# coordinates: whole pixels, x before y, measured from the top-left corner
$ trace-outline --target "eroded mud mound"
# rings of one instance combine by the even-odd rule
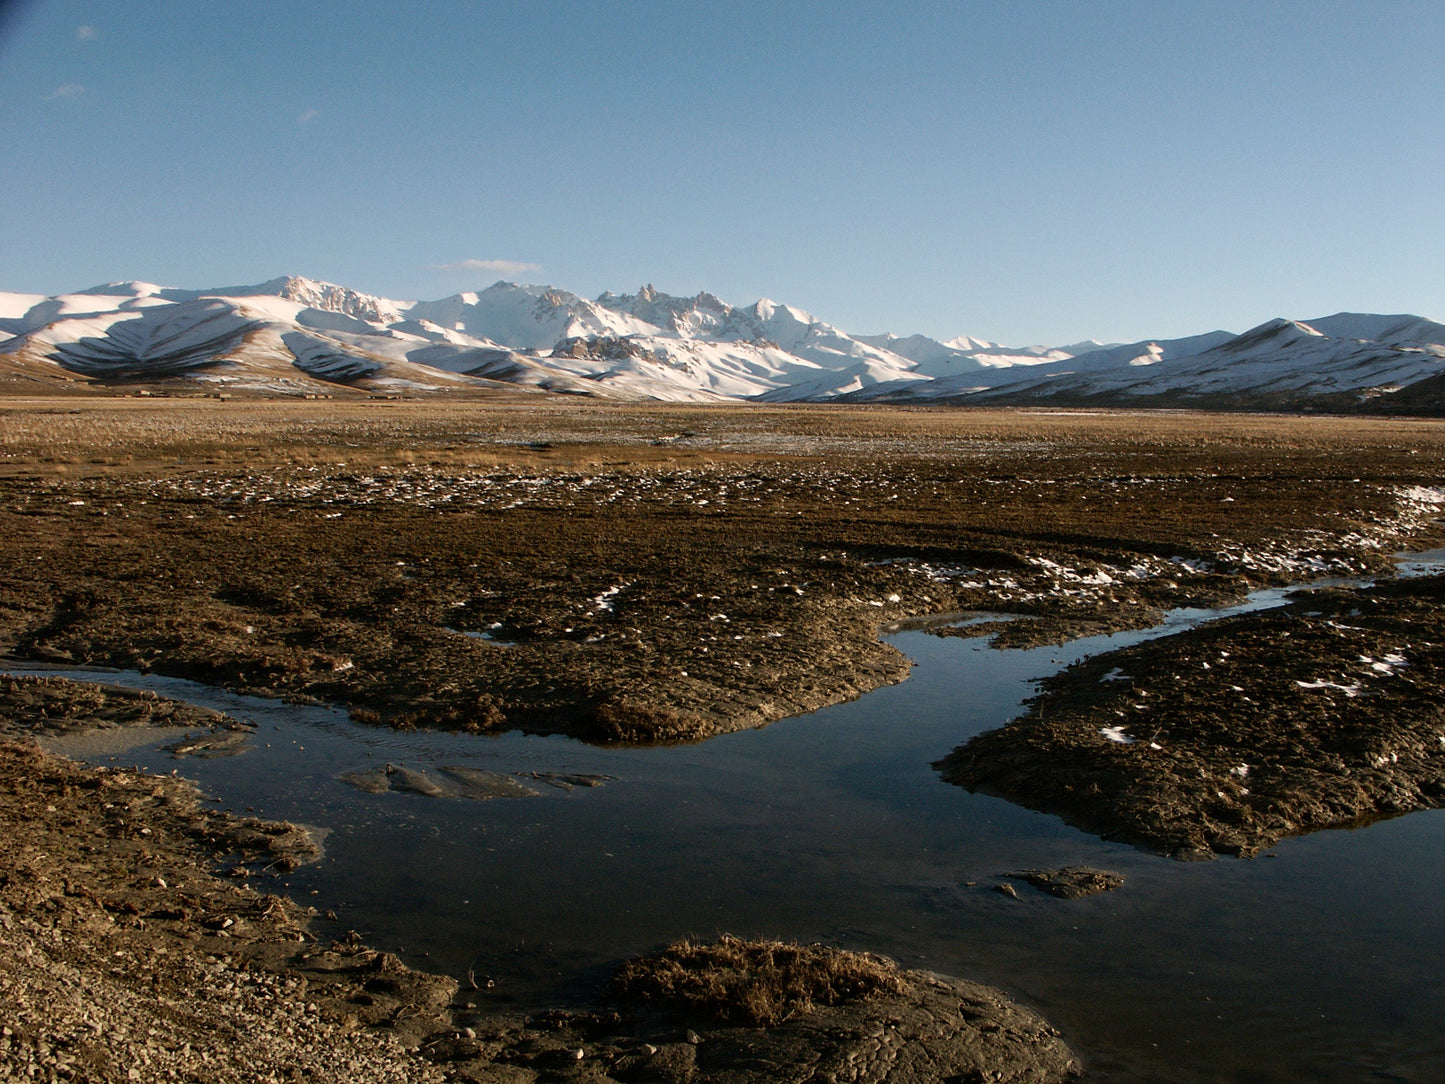
[[[1387,582],[1371,588],[1310,590],[1282,609],[1242,615],[1089,659],[1048,680],[1028,714],[1005,727],[976,737],[936,765],[948,781],[1054,813],[1089,831],[1142,844],[1179,857],[1256,853],[1287,835],[1359,824],[1445,803],[1445,576]]]
[[[780,942],[749,941],[726,935],[711,943],[682,940],[656,955],[628,961],[614,978],[613,993],[622,1000],[672,1007],[683,1012],[762,1026],[775,1025],[812,1012],[815,1007],[861,1003],[883,996],[907,994],[912,989],[891,962],[874,955]]]
[[[369,793],[397,791],[438,798],[461,798],[475,800],[536,796],[540,792],[512,776],[476,768],[445,766],[429,771],[389,763],[381,767],[351,771],[340,775],[341,781]]]
[[[1033,887],[1051,896],[1062,899],[1080,899],[1117,889],[1123,886],[1125,879],[1121,874],[1079,865],[1051,869],[1026,869],[1013,872],[1009,876],[1024,881]]]
[[[682,942],[657,955],[631,961],[622,967],[613,988],[620,1011],[547,1014],[509,1032],[494,1021],[453,1042],[451,1052],[464,1067],[474,1052],[492,1051],[493,1063],[465,1080],[651,1081],[665,1084],[770,1084],[826,1080],[904,1084],[944,1081],[1056,1082],[1080,1076],[1080,1065],[1053,1027],[991,988],[899,968],[881,957],[827,948],[725,937],[713,943]]]

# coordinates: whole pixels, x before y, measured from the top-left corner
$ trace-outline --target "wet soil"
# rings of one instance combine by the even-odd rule
[[[341,775],[341,781],[370,793],[400,791],[429,797],[486,800],[498,798],[536,796],[539,792],[512,776],[476,768],[443,766],[431,771],[390,764],[378,768],[352,771]]]
[[[603,742],[690,742],[848,699],[908,675],[908,661],[876,637],[883,624],[962,610],[1029,615],[1003,632],[1029,642],[1152,624],[1164,610],[1240,597],[1250,587],[1386,571],[1392,550],[1437,543],[1445,431],[1420,421],[1021,413],[863,408],[690,408],[542,403],[296,403],[74,399],[0,402],[0,651],[22,660],[153,671],[267,695],[343,702],[360,721],[489,732],[519,727]],[[936,1080],[939,1057],[957,1079],[1060,1080],[1076,1067],[1048,1026],[989,990],[904,972],[909,993],[819,1007],[767,1029],[624,1004],[527,1020],[483,1017],[457,985],[335,936],[264,882],[313,854],[304,831],[213,814],[177,780],[83,769],[11,745],[0,750],[0,816],[6,817],[0,980],[15,1021],[0,1037],[0,1067],[102,1081],[143,1065],[142,1078],[368,1080],[776,1080],[797,1065],[805,1078]],[[1424,746],[1437,695],[1427,601],[1380,603],[1396,631],[1354,620],[1357,599],[1336,609],[1365,632],[1349,649],[1397,669],[1377,680],[1387,698],[1345,697],[1347,659],[1291,688],[1273,665],[1296,632],[1258,626],[1258,666],[1237,655],[1245,695],[1303,720],[1392,705]],[[1393,730],[1385,744],[1342,736],[1336,752],[1358,783],[1357,752],[1386,760],[1388,785],[1333,791],[1329,772],[1275,787],[1275,805],[1195,786],[1165,830],[1136,838],[1175,851],[1255,848],[1251,818],[1288,832],[1313,822],[1278,813],[1291,785],[1324,810],[1378,816],[1435,793],[1401,765],[1429,760]],[[1104,803],[1052,783],[1034,750],[995,752],[1031,789],[1102,831],[1128,833],[1129,779],[1147,777],[1149,762],[1123,764]],[[1106,755],[1168,751],[1175,711],[1145,720],[1143,687],[1086,724],[1151,738],[1107,744]],[[1218,758],[1207,762],[1222,785],[1239,765],[1270,778],[1268,757]],[[1338,630],[1317,624],[1312,664]],[[1318,693],[1310,715],[1283,697]],[[68,726],[59,700],[38,713]],[[246,877],[213,878],[215,859]],[[1080,692],[1067,710],[1098,708]],[[1354,718],[1383,728],[1385,711]]]
[[[0,675],[0,737],[45,739],[70,734],[130,727],[177,728],[195,729],[207,736],[217,731],[244,732],[250,729],[242,723],[218,711],[164,697],[150,691],[77,682],[57,676],[27,675]]]
[[[977,736],[937,765],[946,780],[1061,816],[1084,829],[1185,858],[1256,854],[1286,836],[1359,824],[1445,804],[1445,576],[1392,580],[1368,587],[1303,591],[1284,608],[1239,615],[1085,660],[1048,680],[1026,716],[999,730]]]
[[[0,994],[6,1025],[0,1033],[0,1072],[7,1077],[94,1081],[439,1080],[441,1075],[403,1053],[407,1032],[377,1032],[362,1026],[363,1013],[348,1000],[363,993],[358,970],[350,987],[313,981],[309,955],[316,947],[304,908],[247,880],[276,861],[272,841],[298,861],[316,854],[304,833],[290,826],[211,813],[189,785],[171,777],[80,767],[27,744],[0,743],[0,961]],[[238,868],[246,877],[221,878],[217,868]],[[358,969],[372,960],[352,951],[348,957]]]
[[[959,609],[1031,614],[1002,635],[1036,642],[1153,623],[1166,608],[1217,603],[1258,585],[1383,570],[1390,549],[1427,540],[1430,509],[1404,495],[1440,478],[1445,436],[1427,423],[1377,420],[1044,415],[883,409],[688,408],[410,403],[292,403],[73,399],[0,405],[0,650],[26,660],[150,670],[252,692],[346,703],[362,721],[487,732],[513,728],[563,732],[596,742],[689,742],[847,700],[908,675],[908,661],[876,636],[883,623]]]
[[[532,1018],[481,1016],[455,980],[408,969],[394,956],[318,933],[316,914],[269,890],[278,848],[304,862],[318,853],[300,828],[210,812],[191,786],[173,777],[78,766],[26,744],[0,742],[0,902],[0,1078],[101,1081],[204,1081],[605,1081],[719,1082],[817,1079],[817,1072],[855,1081],[935,1081],[937,1065],[965,1078],[1054,1082],[1076,1076],[1078,1063],[1050,1026],[990,988],[904,971],[875,956],[866,960],[887,982],[792,1006],[774,1025],[739,1024],[717,1008],[639,997],[635,984],[661,966],[661,959],[627,964],[634,985],[589,1011],[548,1013]],[[806,951],[813,969],[851,978],[850,954],[816,947]],[[706,960],[691,971],[704,985],[719,974],[736,983],[740,968]]]

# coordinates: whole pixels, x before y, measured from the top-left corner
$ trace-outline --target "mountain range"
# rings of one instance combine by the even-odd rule
[[[0,292],[0,381],[13,387],[139,383],[268,394],[424,394],[501,389],[668,401],[874,401],[900,403],[1032,404],[1445,413],[1445,326],[1419,317],[1347,313],[1307,321],[1273,320],[1240,334],[1218,330],[1186,338],[1014,348],[976,339],[850,335],[798,308],[763,300],[737,308],[708,293],[678,298],[645,286],[633,294],[604,293],[593,301],[554,287],[503,282],[436,301],[396,301],[305,278],[285,277],[254,285],[190,291],[130,280],[56,296]]]

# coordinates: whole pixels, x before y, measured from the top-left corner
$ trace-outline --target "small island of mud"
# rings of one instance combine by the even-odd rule
[[[1445,803],[1445,576],[1392,580],[1371,587],[1318,589],[1300,593],[1283,608],[1240,615],[1088,659],[1049,679],[1027,715],[1001,729],[977,736],[936,765],[946,780],[1058,815],[1075,825],[1110,838],[1132,841],[1184,859],[1224,854],[1251,856],[1288,835],[1355,825]]]
[[[0,674],[0,737],[27,737],[39,740],[52,739],[71,734],[123,728],[186,728],[208,733],[222,730],[234,732],[249,729],[224,713],[160,695],[154,692],[88,682],[78,682],[53,674]]]

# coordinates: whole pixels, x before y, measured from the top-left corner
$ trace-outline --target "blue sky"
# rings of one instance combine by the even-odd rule
[[[850,3],[648,2],[386,3],[13,0],[0,10],[0,290],[54,293],[124,278],[208,288],[298,273],[393,297],[433,299],[503,279],[553,284],[589,296],[651,284],[676,295],[706,289],[735,304],[770,296],[855,333],[971,335],[1017,344],[1180,335],[1350,309],[1445,317],[1445,3],[1427,2]]]

